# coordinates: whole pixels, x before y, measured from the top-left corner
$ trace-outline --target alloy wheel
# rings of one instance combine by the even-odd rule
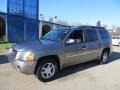
[[[102,63],[106,63],[108,60],[108,52],[104,52],[102,55]]]
[[[54,76],[55,72],[55,65],[52,63],[48,63],[44,64],[41,68],[41,74],[42,78],[47,79],[48,79]]]

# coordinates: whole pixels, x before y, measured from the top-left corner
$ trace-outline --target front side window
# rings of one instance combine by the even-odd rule
[[[116,37],[112,37],[112,39],[118,39]]]
[[[111,39],[120,39],[120,37],[114,37]]]
[[[74,31],[70,34],[69,39],[75,40],[75,43],[79,43],[84,42],[84,36],[83,38],[84,35],[83,30],[76,30]]]
[[[98,40],[98,36],[96,30],[85,30],[85,41],[88,42],[93,42]]]

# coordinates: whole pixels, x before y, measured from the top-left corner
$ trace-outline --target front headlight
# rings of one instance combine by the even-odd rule
[[[17,52],[16,59],[17,60],[21,60],[32,61],[34,58],[34,56],[32,52]]]
[[[24,60],[32,61],[34,58],[34,57],[33,53],[29,52],[27,52],[24,56]]]

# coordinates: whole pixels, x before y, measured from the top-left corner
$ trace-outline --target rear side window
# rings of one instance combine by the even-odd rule
[[[85,30],[85,41],[88,42],[93,42],[98,40],[98,36],[96,30]]]
[[[110,39],[110,37],[109,33],[105,30],[99,30],[100,35],[102,39]]]

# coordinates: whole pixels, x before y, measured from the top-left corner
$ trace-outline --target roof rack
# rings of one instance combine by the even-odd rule
[[[78,26],[78,28],[99,28],[104,29],[104,27],[92,26]]]

